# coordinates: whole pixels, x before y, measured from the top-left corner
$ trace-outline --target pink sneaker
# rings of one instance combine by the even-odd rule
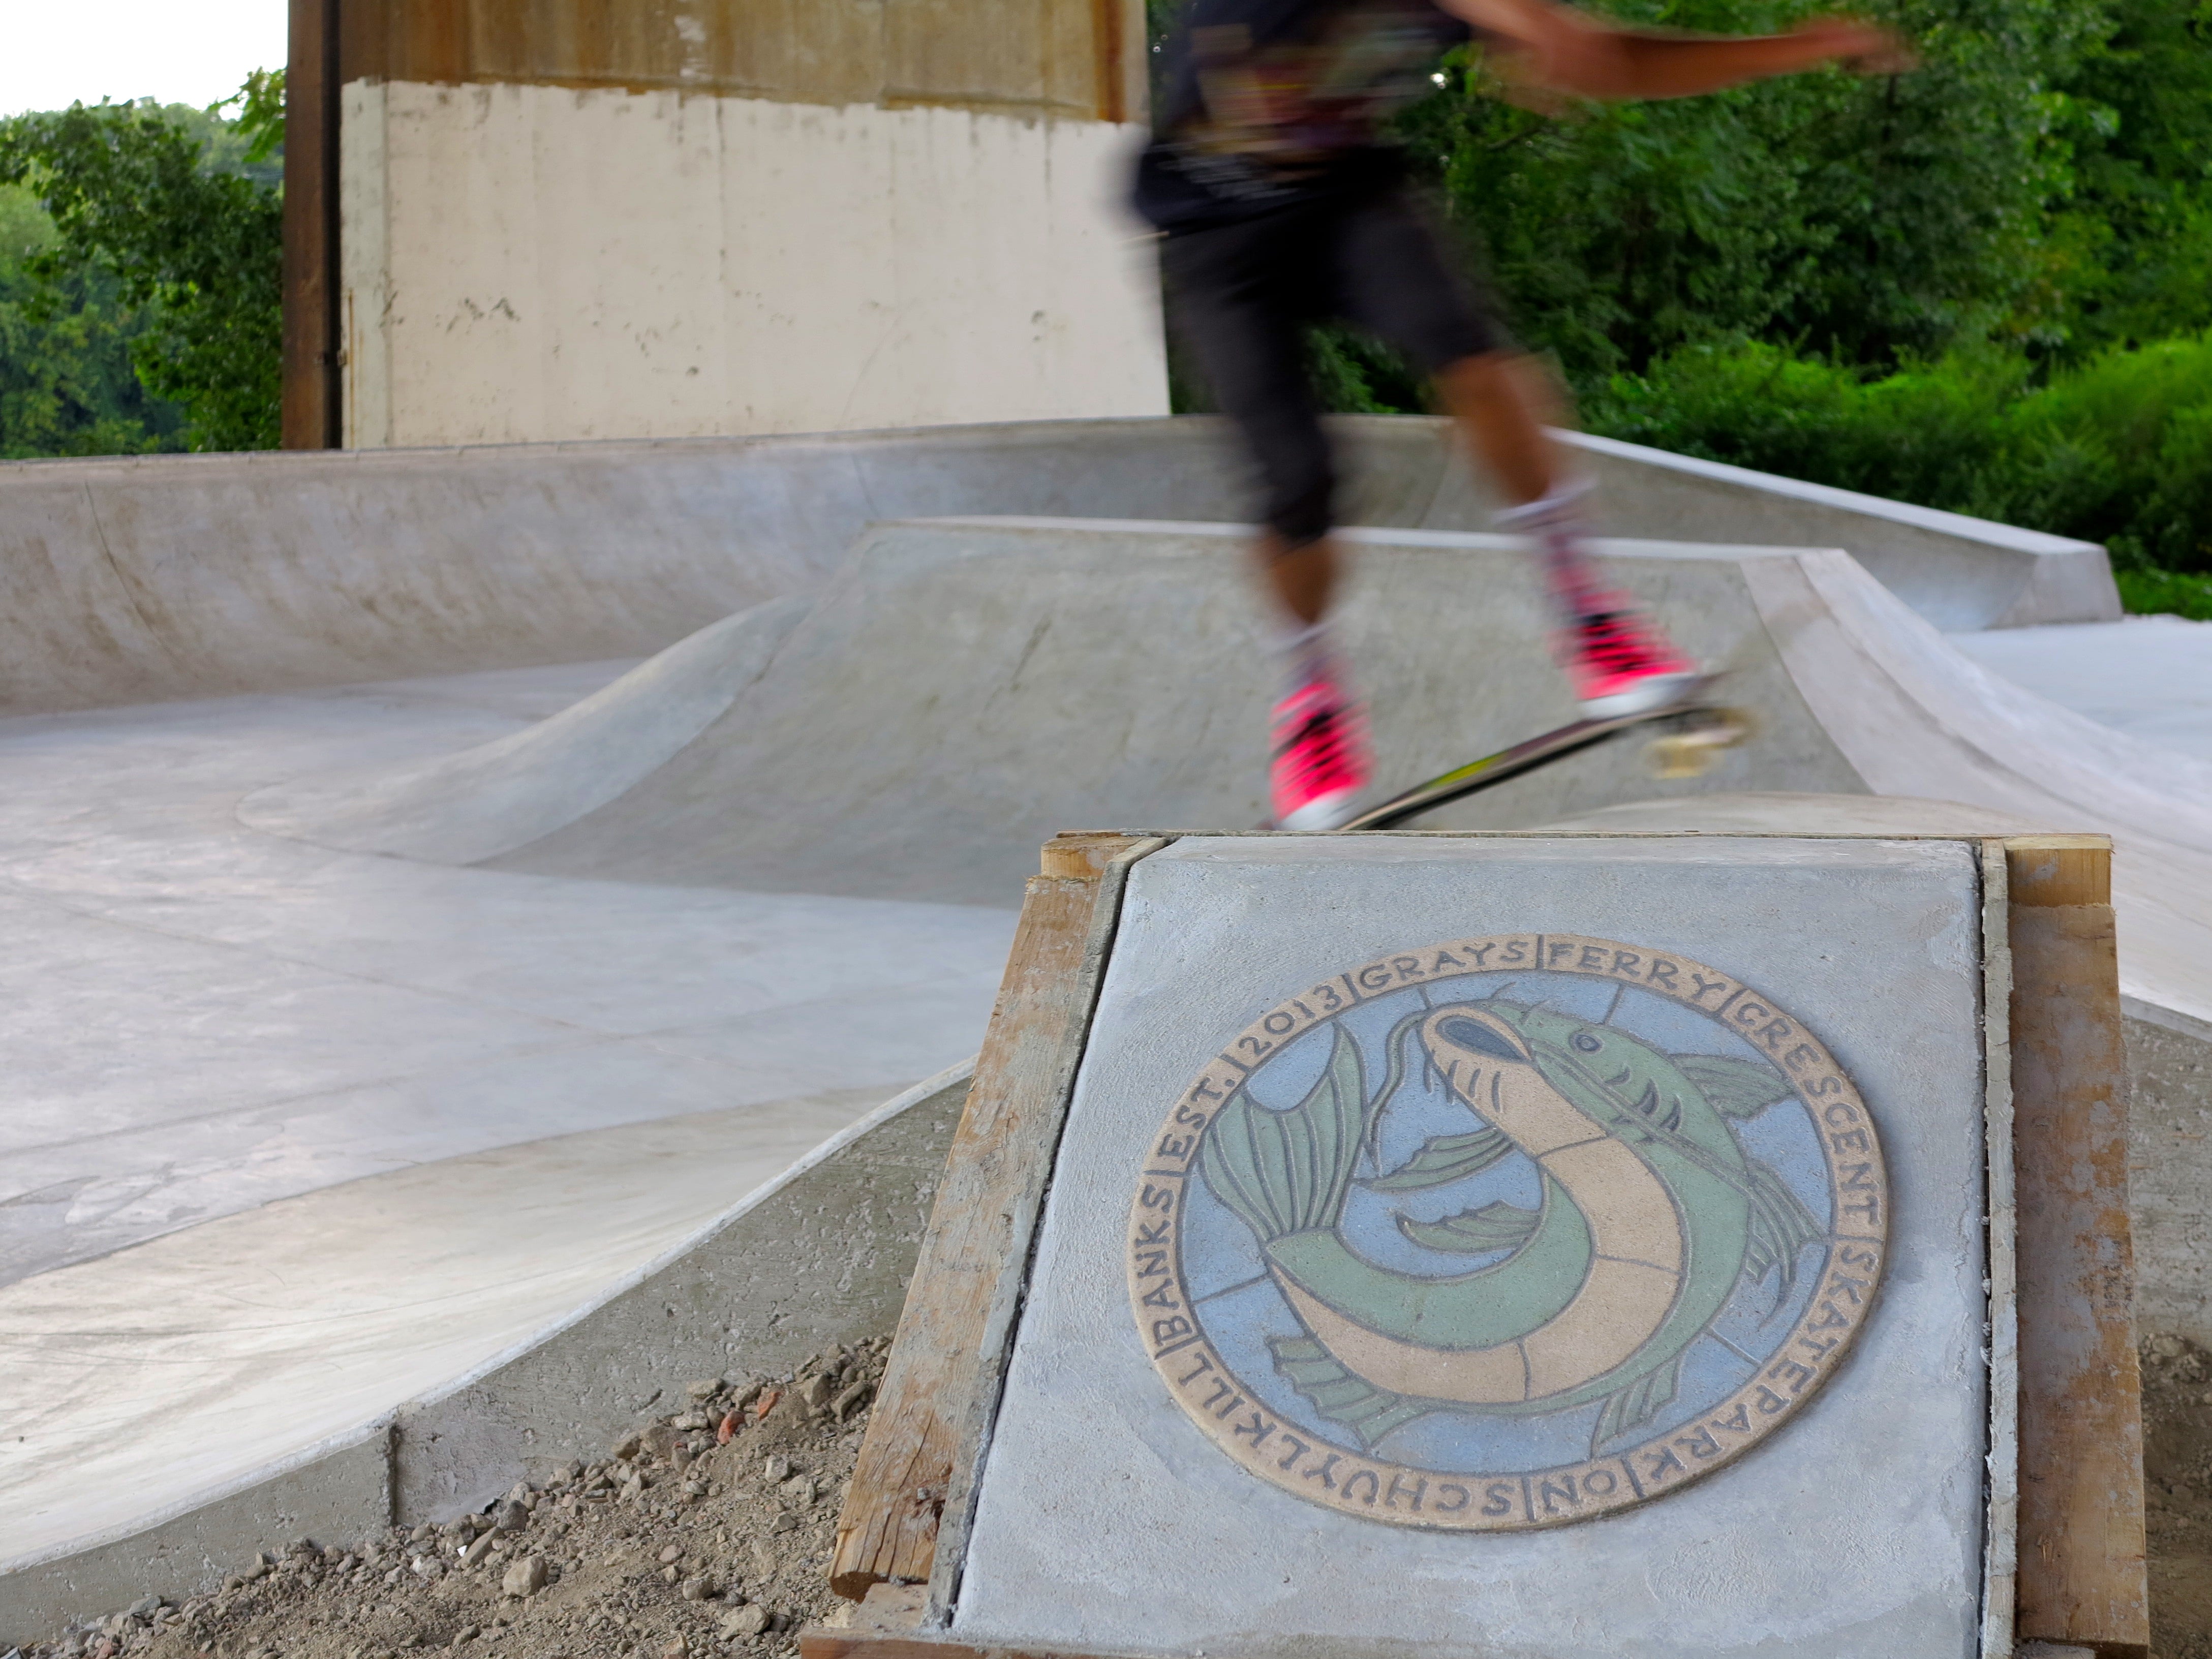
[[[1324,830],[1335,828],[1351,817],[1353,800],[1370,782],[1370,762],[1364,713],[1331,678],[1322,675],[1310,681],[1275,704],[1270,726],[1273,752],[1271,771],[1272,796],[1276,827],[1291,830]]]
[[[1641,613],[1626,595],[1615,592],[1595,595],[1600,607],[1584,614],[1558,638],[1557,655],[1571,679],[1584,719],[1616,719],[1665,707],[1700,676],[1699,665],[1681,654],[1654,622]]]

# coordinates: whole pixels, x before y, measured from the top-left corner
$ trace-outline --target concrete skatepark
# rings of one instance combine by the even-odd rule
[[[1138,420],[750,440],[10,465],[0,473],[4,898],[17,919],[11,1032],[31,1109],[9,1119],[0,1393],[31,1407],[0,1461],[0,1591],[11,1622],[58,1624],[287,1537],[473,1507],[532,1468],[601,1443],[693,1359],[777,1363],[888,1325],[927,1202],[931,1163],[990,1006],[1023,878],[1054,830],[1116,825],[1237,829],[1258,823],[1267,659],[1240,565],[1237,473],[1209,422]],[[2110,831],[2136,1078],[2137,1248],[2145,1326],[2205,1337],[2203,1118],[2212,1047],[2212,628],[2121,618],[2097,549],[1585,439],[1616,570],[1698,653],[1730,666],[1763,732],[1694,784],[1657,785],[1628,745],[1596,750],[1437,817],[1434,828]],[[1431,422],[1352,420],[1363,558],[1346,631],[1373,697],[1386,777],[1411,779],[1565,718],[1532,584]]]

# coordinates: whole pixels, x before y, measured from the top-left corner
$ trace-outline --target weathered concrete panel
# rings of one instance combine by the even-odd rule
[[[349,447],[811,431],[969,422],[1165,414],[1166,392],[1152,249],[1120,204],[1133,128],[1111,123],[930,106],[807,103],[688,93],[393,80],[349,83],[344,94],[341,249]]]

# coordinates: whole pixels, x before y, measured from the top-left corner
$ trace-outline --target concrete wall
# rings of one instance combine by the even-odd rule
[[[789,1370],[806,1356],[890,1331],[896,1323],[971,1070],[963,1065],[887,1103],[602,1300],[441,1392],[246,1478],[232,1492],[112,1541],[54,1558],[0,1563],[0,1653],[155,1593],[177,1598],[209,1589],[267,1548],[307,1535],[328,1543],[354,1543],[391,1524],[448,1519],[573,1458],[597,1459],[690,1377]]]
[[[1231,436],[1212,417],[1031,422],[819,435],[524,445],[487,448],[0,462],[0,715],[651,653],[738,610],[819,586],[870,520],[976,514],[1235,521],[1249,506]],[[1945,627],[2104,619],[2118,614],[2101,549],[1898,504],[1802,484],[1626,445],[1578,439],[1600,473],[1599,520],[1609,532],[1641,538],[1842,547]],[[1484,527],[1489,503],[1453,455],[1443,422],[1393,416],[1338,420],[1352,464],[1343,511],[1351,524],[1453,529]]]
[[[349,447],[812,431],[1167,411],[1152,248],[1119,204],[1136,129],[1110,122],[939,106],[828,106],[668,90],[361,82],[344,88],[341,243],[345,442]]]
[[[2212,1346],[2212,1217],[2207,1214],[2204,1194],[2212,1188],[2212,1024],[2130,999],[2125,1028],[2131,1085],[2130,1171],[2138,1328],[2144,1333],[2178,1333],[2203,1346]]]

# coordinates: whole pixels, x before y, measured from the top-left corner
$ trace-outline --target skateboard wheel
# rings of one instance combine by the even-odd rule
[[[1656,739],[1650,747],[1652,770],[1661,780],[1681,780],[1699,777],[1711,769],[1716,752],[1715,745],[1692,737],[1673,736]]]
[[[1748,717],[1735,708],[1706,711],[1680,729],[1654,738],[1648,751],[1654,772],[1661,780],[1679,780],[1699,777],[1711,769],[1721,750],[1735,746],[1749,736],[1753,726]]]

